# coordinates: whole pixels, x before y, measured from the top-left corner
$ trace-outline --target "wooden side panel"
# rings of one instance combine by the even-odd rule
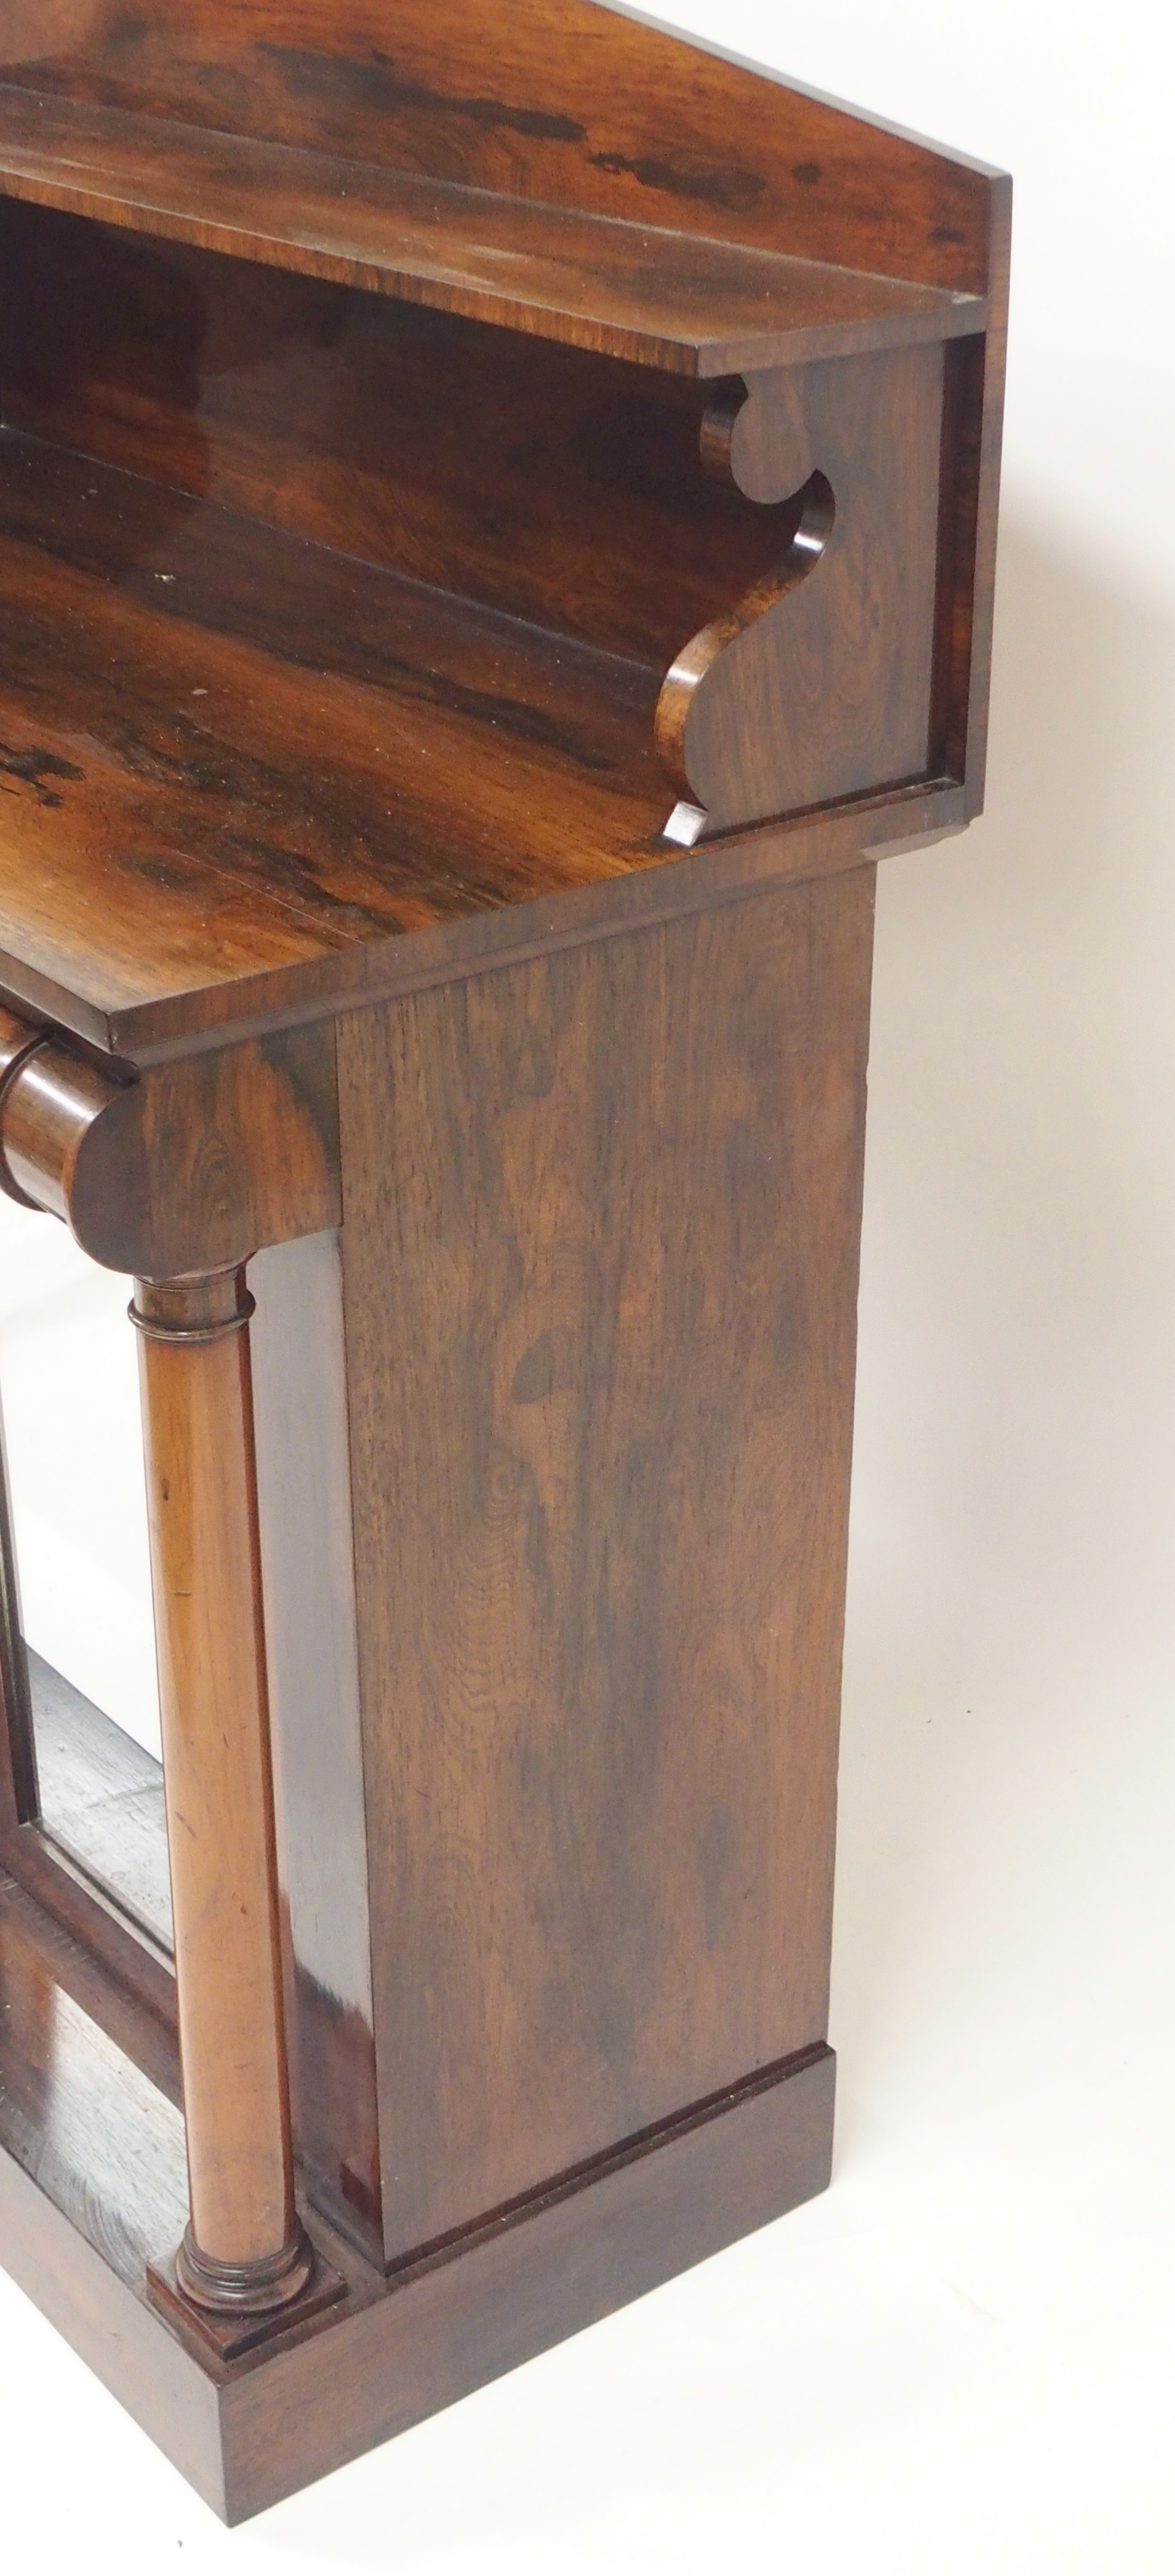
[[[386,2243],[394,2259],[824,2035],[873,882],[865,868],[707,916],[534,962],[358,1015],[339,1026],[344,1268]]]
[[[982,811],[985,786],[993,631],[998,513],[1001,471],[1010,283],[1012,186],[1007,176],[992,182],[991,309],[989,327],[985,336],[981,402],[969,445],[975,457],[974,550],[971,559],[971,608],[967,675],[968,687],[966,762],[967,818]]]
[[[328,150],[510,194],[962,289],[982,288],[987,256],[988,174],[914,139],[585,0],[366,0],[151,0],[130,10],[119,0],[6,0],[0,37],[0,75],[26,87]]]

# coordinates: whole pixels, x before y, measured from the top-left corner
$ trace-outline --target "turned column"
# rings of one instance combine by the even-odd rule
[[[295,2211],[281,1974],[248,1329],[252,1304],[241,1268],[175,1282],[138,1282],[130,1315],[139,1332],[145,1445],[191,2217],[175,2266],[180,2288],[197,2306],[240,2313],[273,2309],[298,2296],[309,2280],[314,2258]]]
[[[282,1985],[248,1326],[252,1305],[239,1261],[168,1280],[139,1278],[130,1312],[139,1332],[144,1432],[191,2215],[174,2267],[180,2291],[194,2305],[230,2321],[281,2310],[307,2288],[316,2261],[295,2209]],[[151,1106],[147,1085],[122,1083],[47,1032],[0,1008],[0,1188],[24,1204],[56,1214],[78,1231],[79,1202],[100,1217],[105,1256],[114,1267],[139,1267],[118,1252],[137,1237],[141,1131]],[[331,2294],[323,2273],[314,2297]]]

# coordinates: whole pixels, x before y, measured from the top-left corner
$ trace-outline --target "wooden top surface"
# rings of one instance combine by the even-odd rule
[[[567,923],[680,900],[660,889],[743,865],[731,849],[677,858],[661,837],[671,800],[650,745],[660,671],[543,633],[196,501],[5,434],[0,439],[0,549],[6,614],[0,705],[0,979],[17,1001],[140,1061],[229,1031],[344,1005],[443,954],[445,972]],[[983,440],[972,733],[983,710],[998,444],[1007,187],[986,170],[589,0],[274,0],[9,0],[0,14],[0,191],[143,233],[444,308],[557,341],[690,378],[966,334],[975,349],[992,297]],[[826,824],[850,854],[865,821],[849,813]],[[940,791],[926,782],[908,789],[927,811]]]
[[[979,331],[987,318],[982,297],[535,202],[304,150],[0,87],[0,192],[144,232],[416,302],[675,372],[705,378]]]

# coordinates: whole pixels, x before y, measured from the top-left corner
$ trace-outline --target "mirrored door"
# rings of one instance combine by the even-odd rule
[[[161,1947],[171,1948],[171,1924],[135,1335],[126,1314],[132,1283],[94,1265],[59,1222],[0,1197],[0,1375],[9,1518],[9,1594],[6,1682],[22,1816],[93,1889]]]

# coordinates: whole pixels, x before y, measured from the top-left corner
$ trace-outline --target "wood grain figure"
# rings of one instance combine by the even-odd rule
[[[961,829],[983,802],[1011,201],[1002,175],[591,0],[6,0],[0,54],[0,1189],[125,1280],[139,1331],[164,1758],[159,1766],[21,1633],[20,1532],[0,1476],[0,2257],[220,2513],[238,2521],[790,2208],[829,2179],[834,2065],[826,2024],[875,866]]]

